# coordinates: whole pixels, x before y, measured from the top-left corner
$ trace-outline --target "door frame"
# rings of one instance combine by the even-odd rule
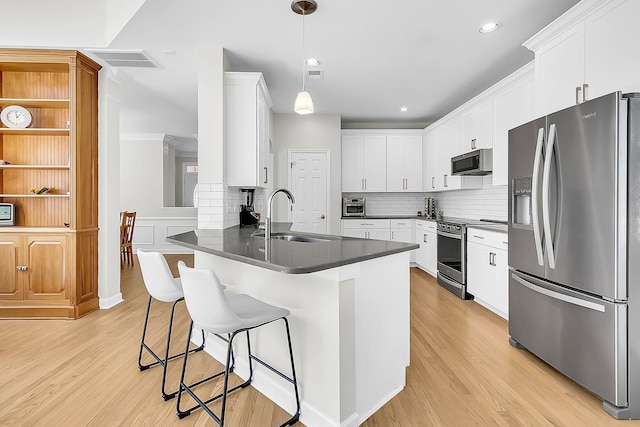
[[[288,149],[288,159],[287,166],[289,166],[287,170],[288,177],[287,182],[288,188],[292,189],[292,178],[291,174],[292,168],[291,166],[293,153],[322,153],[326,155],[326,186],[327,190],[326,197],[326,207],[327,211],[325,220],[327,221],[327,234],[330,234],[331,226],[331,191],[330,182],[331,180],[330,149]],[[288,216],[288,221],[292,222],[292,211],[289,209]]]

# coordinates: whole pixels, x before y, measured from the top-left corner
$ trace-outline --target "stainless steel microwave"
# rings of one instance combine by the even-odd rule
[[[15,204],[0,202],[0,226],[15,226]]]
[[[364,217],[366,209],[366,202],[365,198],[343,198],[343,204],[342,213],[343,217]]]
[[[480,149],[451,158],[451,175],[466,175],[477,176],[486,175],[492,172],[492,162],[493,158],[492,153],[492,149]]]

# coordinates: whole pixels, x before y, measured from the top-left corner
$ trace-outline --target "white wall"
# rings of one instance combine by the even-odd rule
[[[110,44],[117,35],[147,0],[106,0],[106,26],[105,30],[106,38],[106,45]]]
[[[341,207],[341,120],[339,114],[322,114],[300,115],[293,113],[289,114],[273,114],[273,124],[274,128],[272,142],[273,146],[275,178],[274,189],[288,187],[288,149],[330,149],[330,184],[329,188],[330,202],[330,214],[329,233],[339,235],[340,231]],[[286,221],[288,216],[286,198],[279,198],[274,203],[274,221]]]

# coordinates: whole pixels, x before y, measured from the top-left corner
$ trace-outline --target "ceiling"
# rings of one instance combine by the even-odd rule
[[[480,1],[458,0],[368,0],[318,0],[317,12],[305,18],[305,57],[319,58],[325,79],[307,81],[306,88],[311,93],[317,114],[340,114],[344,127],[370,126],[425,127],[533,59],[533,53],[520,45],[526,40],[574,5],[579,0],[488,0]],[[273,101],[274,113],[292,113],[295,96],[302,86],[302,17],[292,12],[290,0],[266,0],[250,2],[233,0],[147,0],[108,47],[115,49],[144,49],[160,68],[122,68],[117,72],[123,83],[123,103],[121,109],[121,128],[123,133],[166,133],[179,139],[190,139],[197,134],[197,72],[198,46],[224,47],[232,71],[259,71],[263,73]],[[482,35],[477,29],[488,21],[499,21],[503,26],[496,32]],[[402,106],[408,107],[408,112],[399,112]]]

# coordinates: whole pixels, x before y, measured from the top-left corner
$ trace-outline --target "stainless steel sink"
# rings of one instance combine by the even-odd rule
[[[294,242],[319,243],[317,242],[328,242],[332,240],[326,239],[317,237],[305,236],[293,234],[281,233],[271,233],[271,240],[284,240]],[[253,237],[264,238],[265,236],[263,232],[258,234],[254,234]]]

